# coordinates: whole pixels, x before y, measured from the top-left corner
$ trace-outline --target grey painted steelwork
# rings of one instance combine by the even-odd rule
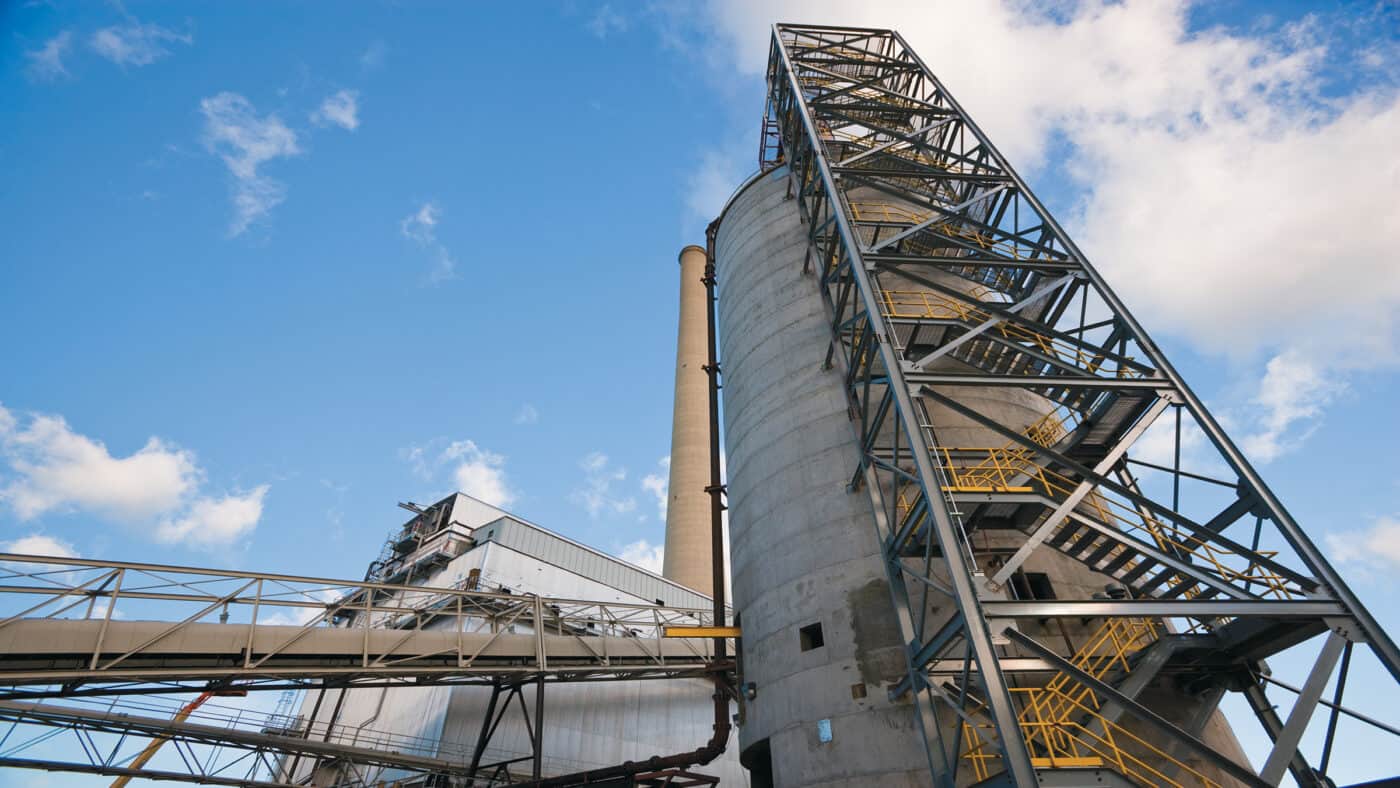
[[[661,638],[663,627],[705,625],[711,621],[712,610],[616,602],[598,602],[452,587],[406,586],[274,574],[69,558],[0,554],[0,678],[9,698],[73,693],[88,684],[96,690],[167,692],[238,680],[243,688],[258,689],[333,680],[341,686],[367,686],[410,678],[423,685],[527,680],[542,676],[552,681],[705,677],[724,667],[711,657],[711,639]]]
[[[503,781],[536,775],[546,782],[578,770],[607,771],[608,764],[635,761],[652,772],[651,757],[697,747],[718,721],[728,722],[730,694],[714,695],[715,676],[733,669],[712,638],[660,638],[661,627],[708,625],[724,604],[459,494],[425,508],[390,538],[393,548],[376,576],[412,577],[419,586],[186,567],[0,555],[0,683],[12,698],[115,696],[185,691],[234,683],[241,689],[309,688],[297,726],[311,737],[309,746],[259,736],[257,730],[228,733],[228,746],[252,747],[242,764],[284,752],[277,779],[311,777],[345,786],[449,774],[458,780]],[[146,768],[138,776],[217,782],[221,776],[201,769],[188,748],[218,746],[221,734],[182,728],[167,748],[191,759],[184,777]],[[476,749],[497,690],[508,702],[523,686],[532,711],[492,722],[490,735]],[[122,736],[113,726],[76,713],[68,722],[78,742]],[[111,770],[113,765],[75,757],[64,763],[36,758],[10,765],[47,769]],[[43,720],[24,714],[15,743],[39,724],[64,725],[61,709],[47,709]],[[744,784],[736,755],[707,766],[728,783]],[[415,759],[357,754],[355,743],[422,756]],[[140,749],[156,722],[124,729]],[[647,603],[652,597],[696,601],[697,607],[674,608]],[[722,745],[686,763],[711,761],[723,752]]]
[[[1363,646],[1399,681],[1400,653],[1105,282],[982,131],[897,33],[888,30],[781,24],[773,28],[760,164],[766,174],[745,187],[727,207],[720,238],[781,177],[805,242],[802,272],[815,274],[830,338],[822,350],[782,344],[786,302],[741,280],[729,306],[725,279],[752,275],[725,269],[721,242],[721,314],[737,313],[725,327],[727,385],[739,384],[735,363],[782,364],[779,375],[796,375],[820,356],[840,375],[860,457],[845,477],[853,488],[867,490],[908,669],[896,691],[912,692],[928,770],[937,785],[956,785],[960,742],[947,740],[940,719],[981,715],[995,725],[998,763],[1011,784],[1031,786],[1048,767],[1019,717],[1026,712],[1003,676],[992,616],[1064,621],[1072,616],[1177,620],[1214,653],[1213,664],[1194,668],[1215,698],[1234,676],[1325,631]],[[1046,553],[1061,554],[1111,582],[1104,597],[1003,600],[1018,562]],[[1268,775],[1284,762],[1306,764],[1293,728],[1305,725],[1335,664],[1336,647],[1318,659],[1296,720],[1282,735]],[[1055,423],[1028,425],[968,398],[972,390],[1040,398],[1052,407]],[[1168,403],[1176,416],[1172,466],[1134,461],[1132,452]],[[932,686],[928,666],[966,659],[965,679],[951,688]],[[1182,421],[1205,437],[1212,456],[1184,463]],[[729,415],[731,462],[745,455],[743,412]],[[994,434],[1007,445],[978,448],[950,441],[972,434]],[[745,334],[760,320],[780,337],[767,345]],[[746,603],[739,567],[745,560],[735,539],[736,598]],[[773,429],[793,428],[801,419],[775,412]],[[781,243],[764,252],[785,255],[795,242],[783,229]],[[1040,543],[1004,563],[1029,533]],[[1239,778],[1241,766],[1217,759],[1216,766]],[[788,395],[801,413],[803,391],[795,384]],[[735,524],[740,522],[738,474],[734,472]],[[1180,738],[1179,728],[1157,725],[1157,735]],[[1330,723],[1323,750],[1330,754],[1336,726]],[[1212,483],[1204,491],[1182,485],[1198,479]],[[1085,686],[1109,686],[1085,673]],[[1129,466],[1158,474],[1138,479]],[[1237,478],[1220,482],[1221,466]],[[840,556],[868,555],[865,546]],[[926,611],[951,607],[951,617]]]

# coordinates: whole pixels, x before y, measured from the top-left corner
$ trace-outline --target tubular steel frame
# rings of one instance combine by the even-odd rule
[[[780,24],[773,26],[760,166],[789,168],[789,192],[809,233],[804,271],[816,274],[833,335],[825,363],[842,374],[861,454],[850,487],[869,491],[907,656],[908,677],[892,694],[913,691],[930,772],[938,785],[954,784],[960,743],[943,739],[945,723],[990,718],[1006,782],[1033,787],[1043,766],[1028,746],[1002,660],[989,623],[996,618],[1166,617],[1252,671],[1264,658],[1328,630],[1333,632],[1286,724],[1265,726],[1276,745],[1260,777],[1214,753],[1123,695],[1113,697],[1128,713],[1191,746],[1222,770],[1253,786],[1276,782],[1287,762],[1301,785],[1323,784],[1296,749],[1343,641],[1365,644],[1391,676],[1400,682],[1400,652],[1024,181],[898,33],[888,30]],[[1122,599],[1007,601],[998,593],[1033,552],[1054,548],[1123,585]],[[1056,410],[1055,430],[1006,423],[959,402],[947,387],[985,386],[1036,394]],[[1015,524],[1028,538],[1015,555],[997,556],[987,579],[970,538],[993,504],[1011,504],[1035,515]],[[1004,448],[968,449],[942,444],[932,408],[944,408],[1006,439]],[[1168,407],[1176,414],[1172,467],[1130,459],[1129,452]],[[1214,452],[1193,470],[1182,467],[1183,415]],[[926,625],[930,602],[951,599],[958,613],[948,624]],[[1227,490],[1226,502],[1204,495],[1183,504],[1183,481]],[[962,656],[963,685],[939,685],[938,673]],[[1063,658],[1032,640],[1022,645],[1059,667]],[[1332,751],[1336,710],[1325,741],[1323,770]],[[1352,651],[1348,645],[1333,709],[1339,701]],[[1147,493],[1167,479],[1171,500]],[[1139,481],[1130,467],[1166,473]],[[948,274],[971,281],[967,288],[948,287]],[[1108,686],[1096,677],[1080,675],[1093,690]],[[1229,535],[1252,526],[1252,538]]]

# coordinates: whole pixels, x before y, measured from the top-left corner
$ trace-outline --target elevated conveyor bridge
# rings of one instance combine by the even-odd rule
[[[384,772],[489,786],[529,775],[568,773],[599,764],[548,763],[540,746],[539,730],[546,685],[559,682],[706,679],[733,671],[729,660],[714,658],[713,614],[711,610],[551,598],[496,589],[405,586],[278,574],[0,553],[0,766],[224,785],[283,785],[283,759],[335,765],[339,786],[376,785]],[[461,753],[444,753],[438,740],[414,742],[382,732],[346,731],[298,718],[166,716],[134,697],[192,692],[458,685],[489,686],[496,718],[517,704],[534,733],[533,753],[493,752],[488,734]],[[164,764],[148,765],[139,759],[149,742],[168,745]],[[533,686],[533,714],[526,706],[521,689]]]
[[[713,615],[707,610],[552,598],[501,591],[393,585],[253,572],[0,554],[0,695],[1,700],[59,695],[189,691],[236,684],[245,689],[314,685],[367,686],[410,681],[416,685],[534,680],[565,681],[706,677],[730,667],[713,661],[711,637],[663,637],[665,627],[710,627]]]

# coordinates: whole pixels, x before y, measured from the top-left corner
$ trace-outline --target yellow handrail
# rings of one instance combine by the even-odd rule
[[[1010,688],[1019,709],[1018,725],[1037,768],[1053,768],[1110,766],[1129,778],[1141,780],[1147,784],[1180,788],[1191,785],[1215,788],[1220,784],[1149,742],[1100,715],[1100,702],[1093,692],[1062,670],[1043,686]],[[1113,619],[1107,619],[1076,653],[1071,662],[1085,673],[1101,680],[1113,669],[1129,670],[1131,656],[1156,641],[1160,625],[1149,619]],[[965,750],[962,756],[978,779],[988,778],[1000,755],[985,735],[993,726],[962,724],[962,734]],[[1184,781],[1168,774],[1181,774]]]
[[[983,323],[993,318],[993,314],[955,298],[929,291],[880,290],[880,298],[884,315],[891,318],[955,320],[972,325]],[[1109,361],[1106,357],[1067,341],[1040,333],[1014,323],[1002,321],[992,329],[1008,340],[1029,345],[1046,354],[1069,363],[1092,374],[1098,374]],[[1113,371],[1115,377],[1122,379],[1144,377],[1142,372],[1120,363]],[[990,346],[985,349],[984,354],[994,353],[994,347]]]

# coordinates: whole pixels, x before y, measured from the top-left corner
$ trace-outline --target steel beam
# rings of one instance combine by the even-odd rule
[[[1052,600],[1018,601],[984,600],[981,607],[989,618],[1113,617],[1210,619],[1225,617],[1252,617],[1319,620],[1340,615],[1344,608],[1339,602],[1319,600],[1273,600],[1269,599],[1231,600],[1181,600],[1125,599],[1121,600]]]
[[[1248,769],[1225,757],[1192,735],[1138,703],[1127,695],[1082,670],[1076,665],[1047,648],[1034,639],[1015,630],[1008,630],[1007,635],[1017,643],[1057,666],[1060,670],[1090,690],[1120,706],[1135,718],[1166,735],[1173,741],[1178,742],[1231,776],[1246,784],[1258,788],[1273,788],[1278,784],[1265,781]]]
[[[925,496],[938,496],[938,506],[929,506],[938,539],[948,560],[950,580],[959,607],[968,623],[967,633],[997,729],[1007,770],[1017,781],[1027,785],[1034,784],[1035,775],[1025,743],[1020,734],[1016,711],[1004,678],[997,667],[998,658],[986,622],[980,614],[978,597],[971,570],[964,561],[958,535],[939,491],[941,486],[927,446],[921,446],[912,456]],[[773,46],[791,90],[792,106],[812,147],[812,161],[826,195],[839,195],[830,164],[819,148],[821,138],[783,37],[780,25],[773,27]],[[880,315],[881,311],[867,268],[861,257],[861,245],[844,211],[836,210],[833,215],[851,276],[856,283],[863,310],[868,315]],[[879,350],[896,404],[897,415],[906,436],[915,441],[923,435],[921,422],[915,418],[910,386],[902,377],[901,362],[888,341],[881,335]],[[897,567],[886,574],[903,575]],[[798,129],[785,129],[789,136],[798,133]]]

